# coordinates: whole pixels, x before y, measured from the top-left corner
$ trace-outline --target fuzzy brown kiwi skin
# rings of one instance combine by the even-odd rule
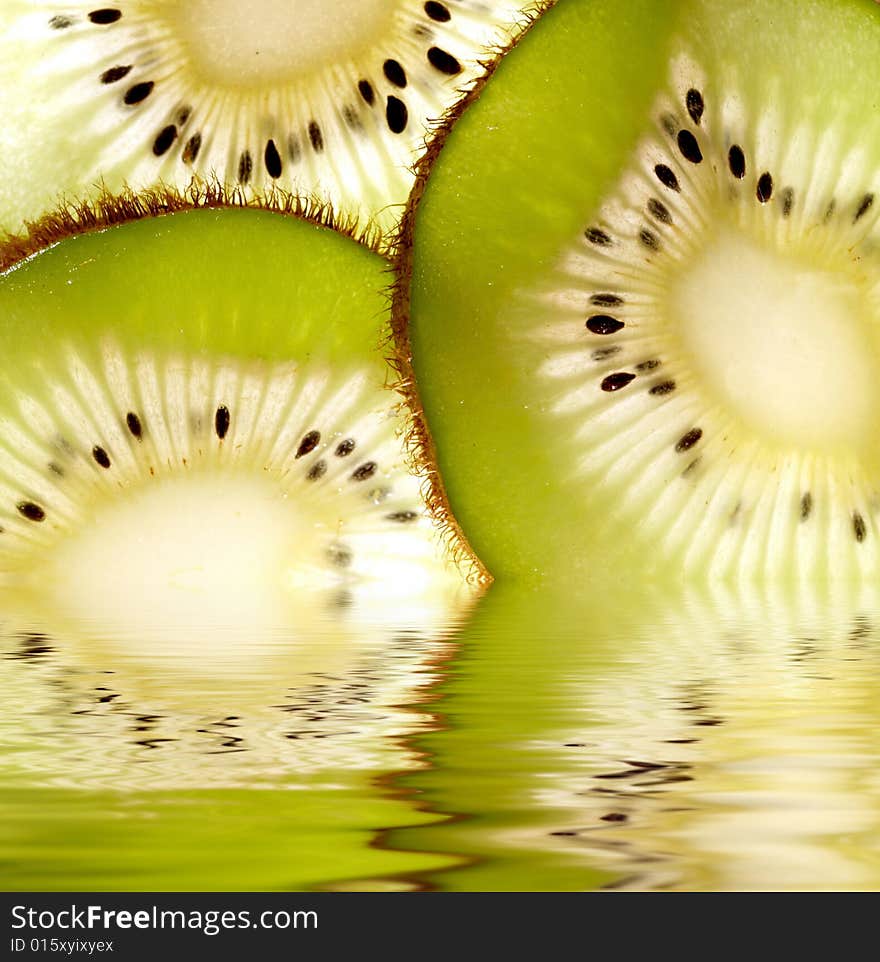
[[[465,95],[437,121],[432,123],[432,133],[420,158],[414,167],[415,179],[391,253],[393,281],[389,291],[391,306],[390,354],[387,359],[398,378],[390,386],[402,396],[411,416],[405,442],[416,474],[425,478],[423,495],[434,523],[438,526],[446,543],[467,553],[455,559],[475,564],[478,584],[488,585],[495,579],[478,558],[453,514],[439,469],[436,450],[420,398],[413,364],[409,328],[414,226],[418,207],[427,185],[432,169],[455,123],[477,99],[507,53],[515,47],[549,9],[556,5],[557,0],[539,0],[525,15],[517,30],[507,43],[493,49],[491,58],[480,62],[482,72]]]
[[[0,275],[12,270],[25,260],[69,237],[102,230],[112,226],[183,211],[232,208],[263,210],[283,216],[295,217],[342,234],[367,247],[387,260],[388,254],[380,232],[374,231],[368,238],[353,220],[339,218],[329,204],[292,194],[279,188],[261,197],[245,197],[238,188],[229,189],[220,182],[209,183],[194,180],[186,190],[161,186],[140,191],[127,189],[117,193],[105,191],[87,200],[66,202],[37,221],[27,222],[22,233],[0,236]],[[393,336],[387,331],[378,334],[376,347],[391,365],[391,376],[384,387],[402,396],[397,408],[408,425],[402,439],[408,465],[422,481],[421,490],[447,559],[456,566],[468,584],[484,590],[493,580],[470,546],[443,499],[443,508],[426,497],[443,488],[436,465],[426,457],[430,448],[413,446],[425,431],[422,409],[408,409],[407,397],[418,398],[414,385],[410,395],[400,389],[400,377],[395,352],[388,358],[387,347]]]
[[[96,196],[81,200],[62,200],[57,208],[34,221],[27,221],[21,233],[7,233],[0,240],[0,272],[6,271],[24,259],[69,236],[100,230],[114,225],[186,210],[228,208],[257,209],[298,218],[342,234],[387,258],[387,251],[380,232],[375,226],[358,227],[354,219],[340,218],[329,204],[313,198],[292,194],[278,187],[258,197],[248,197],[237,187],[229,188],[218,180],[210,182],[194,178],[184,191],[163,185],[138,191],[126,188],[115,193],[100,188]]]

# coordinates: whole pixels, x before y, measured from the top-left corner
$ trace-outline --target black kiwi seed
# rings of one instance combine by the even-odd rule
[[[654,370],[661,365],[661,361],[656,358],[651,358],[636,365],[636,370],[641,373]]]
[[[141,440],[143,431],[142,424],[138,415],[133,412],[129,412],[126,416],[126,424],[131,434],[139,440]]]
[[[689,114],[694,123],[699,125],[704,111],[704,101],[701,92],[693,88],[687,92],[686,99],[686,107]]]
[[[158,157],[166,153],[177,138],[178,132],[176,125],[166,125],[156,137],[152,148],[153,154]]]
[[[362,99],[369,105],[373,105],[375,98],[375,92],[370,82],[364,79],[359,81],[358,86],[358,90]]]
[[[601,383],[601,389],[605,392],[615,392],[625,387],[635,379],[637,375],[627,372],[616,372],[605,377]]]
[[[448,22],[451,18],[451,14],[447,7],[443,4],[434,0],[430,0],[424,4],[424,9],[429,18],[437,22]]]
[[[318,460],[312,467],[306,475],[306,479],[310,481],[314,481],[319,479],[327,473],[327,463],[323,460]]]
[[[99,25],[108,25],[117,22],[122,16],[121,10],[112,8],[104,8],[93,11],[88,14],[89,20],[93,23]]]
[[[393,59],[387,59],[383,65],[383,73],[390,83],[402,89],[407,86],[407,79],[405,71],[399,62]]]
[[[197,132],[188,139],[182,154],[182,160],[186,163],[190,164],[195,161],[200,149],[202,140],[201,134]]]
[[[450,76],[460,73],[462,69],[460,62],[453,56],[446,51],[433,45],[427,52],[427,58],[430,64],[441,73]]]
[[[668,188],[677,192],[680,191],[680,185],[674,172],[666,165],[661,164],[657,164],[654,169],[655,174],[660,182]]]
[[[245,184],[249,181],[252,172],[253,164],[251,153],[245,149],[240,156],[238,167],[238,179],[240,183]]]
[[[303,436],[296,453],[295,459],[301,458],[314,450],[320,442],[321,438],[320,432],[316,430],[311,430]]]
[[[585,237],[589,242],[601,247],[609,246],[611,243],[611,238],[605,231],[599,228],[592,227],[585,230]]]
[[[853,222],[856,223],[871,207],[874,201],[874,195],[871,193],[867,193],[863,198],[854,216]]]
[[[622,297],[618,295],[610,293],[597,293],[590,296],[590,303],[596,306],[611,307],[615,307],[622,306],[624,302]]]
[[[101,83],[106,84],[114,83],[124,78],[132,69],[132,65],[118,65],[104,71],[100,76]]]
[[[418,518],[418,513],[414,511],[408,510],[406,511],[402,511],[394,512],[386,516],[387,520],[399,523],[410,523],[414,521]]]
[[[26,501],[17,504],[17,509],[22,516],[31,521],[36,522],[40,522],[44,521],[46,516],[44,509],[34,502]]]
[[[681,453],[689,450],[695,446],[702,438],[703,432],[701,428],[695,427],[686,432],[678,441],[675,446],[676,453]]]
[[[734,145],[730,147],[728,154],[728,162],[729,168],[734,177],[738,179],[744,179],[746,168],[745,154],[739,145]]]
[[[227,434],[230,426],[231,420],[229,409],[224,405],[219,405],[216,411],[214,422],[215,432],[220,440],[223,440]]]
[[[346,457],[352,453],[356,446],[356,440],[349,438],[340,442],[337,446],[334,453],[338,457]]]
[[[659,238],[651,231],[643,228],[639,233],[639,240],[644,246],[654,251],[659,250],[660,246]]]
[[[599,335],[609,335],[615,333],[624,327],[624,323],[610,315],[598,314],[590,317],[586,322],[586,327],[592,333]]]
[[[698,164],[702,161],[703,157],[701,150],[697,141],[693,134],[688,130],[683,130],[678,131],[677,140],[678,146],[680,151],[685,158],[692,163]]]
[[[50,18],[49,25],[52,29],[59,30],[66,29],[73,25],[73,20],[68,17],[57,15]]]
[[[111,462],[108,454],[104,448],[96,445],[92,450],[92,454],[93,458],[98,465],[105,469],[109,469],[111,465]]]
[[[268,139],[264,153],[264,160],[267,171],[272,178],[276,179],[281,176],[282,170],[282,161],[274,140]]]
[[[805,521],[809,518],[812,511],[813,501],[810,491],[803,494],[800,503],[800,520]]]
[[[351,478],[352,480],[360,482],[366,480],[375,474],[378,466],[377,466],[376,462],[370,461],[361,465],[352,473]]]
[[[628,820],[628,814],[617,812],[612,812],[600,817],[600,820],[610,822],[624,822]]]
[[[386,104],[386,121],[390,130],[394,133],[402,133],[406,128],[408,121],[408,111],[406,106],[399,98],[392,96],[388,96]]]
[[[859,512],[853,512],[852,517],[853,529],[856,540],[860,543],[863,542],[867,534],[867,529],[863,518]]]
[[[676,389],[676,382],[673,380],[667,380],[651,387],[649,393],[655,396],[664,396],[670,393]]]
[[[153,81],[145,81],[135,84],[127,90],[123,98],[125,104],[130,106],[138,104],[144,101],[152,91],[155,85]]]
[[[308,130],[309,140],[315,153],[321,153],[324,149],[324,144],[323,135],[320,126],[316,121],[312,120],[308,126]]]
[[[757,198],[760,203],[766,203],[771,199],[773,187],[772,177],[769,172],[764,172],[759,178],[757,183],[756,194]]]
[[[654,198],[649,198],[647,205],[648,211],[655,219],[664,224],[668,225],[672,223],[672,217],[667,207],[660,201]]]
[[[65,477],[65,472],[63,468],[55,462],[50,462],[48,466],[50,470],[54,474],[59,477]]]

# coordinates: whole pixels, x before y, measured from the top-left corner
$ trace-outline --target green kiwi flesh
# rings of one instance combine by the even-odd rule
[[[412,166],[422,148],[430,119],[441,117],[480,71],[479,61],[510,36],[529,4],[518,0],[443,0],[299,0],[294,4],[271,0],[188,0],[184,4],[137,0],[107,5],[79,0],[7,0],[0,15],[0,120],[5,131],[0,154],[5,175],[0,182],[0,227],[17,230],[22,220],[33,220],[57,205],[58,195],[82,200],[100,182],[105,190],[142,189],[162,184],[185,189],[194,176],[251,198],[287,191],[325,205],[367,239],[378,241],[397,224],[412,182]]]
[[[302,636],[327,621],[387,620],[388,605],[421,621],[425,610],[444,611],[462,589],[464,570],[450,564],[450,529],[445,544],[427,516],[418,479],[409,469],[404,440],[408,419],[386,384],[389,370],[380,350],[386,314],[385,261],[347,237],[305,220],[260,210],[185,210],[71,234],[68,220],[43,225],[37,236],[44,246],[57,226],[61,235],[0,275],[0,515],[0,583],[42,612],[99,622],[125,636],[158,637],[171,625],[216,641],[219,631],[243,631],[253,639],[286,630]]]
[[[880,204],[880,124],[873,99],[880,83],[880,8],[866,0],[755,3],[559,0],[506,56],[433,143],[411,201],[396,312],[400,367],[409,385],[413,368],[431,437],[422,424],[424,451],[436,453],[449,502],[482,560],[496,576],[742,580],[876,579],[880,571],[880,283]]]

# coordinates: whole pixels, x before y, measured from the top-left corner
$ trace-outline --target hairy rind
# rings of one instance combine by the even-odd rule
[[[117,193],[101,188],[96,196],[85,199],[63,200],[57,208],[34,221],[28,221],[21,233],[7,233],[0,241],[0,271],[6,271],[24,259],[67,237],[124,223],[175,212],[205,208],[237,208],[262,210],[295,217],[340,233],[384,257],[389,256],[387,245],[383,245],[381,232],[373,224],[361,230],[354,220],[338,217],[329,204],[312,197],[299,196],[277,188],[264,196],[249,198],[237,187],[228,188],[220,180],[208,181],[194,178],[185,190],[162,185],[138,191],[127,188]]]
[[[209,183],[194,179],[184,192],[163,185],[141,191],[127,190],[117,193],[103,191],[88,200],[67,202],[38,220],[26,223],[26,231],[0,238],[0,274],[8,272],[29,258],[69,237],[131,222],[178,212],[205,209],[254,209],[294,217],[339,233],[389,259],[389,251],[382,246],[382,234],[376,229],[367,235],[356,227],[354,220],[340,220],[329,204],[276,189],[270,195],[246,199],[238,189],[228,189],[219,181]],[[425,456],[429,450],[421,440],[428,437],[421,406],[412,408],[410,398],[419,401],[414,385],[410,393],[401,389],[401,375],[396,352],[385,358],[394,376],[386,379],[385,387],[402,396],[396,410],[403,413],[407,426],[401,438],[408,466],[420,481],[420,492],[436,530],[443,552],[469,585],[484,588],[493,580],[473,551],[448,506],[436,463]],[[377,351],[383,352],[394,337],[390,331],[378,334]],[[395,282],[383,292],[389,297],[398,286]]]
[[[480,64],[483,71],[463,97],[452,106],[443,117],[432,123],[433,131],[420,158],[414,167],[415,179],[396,237],[390,247],[393,279],[388,293],[391,301],[391,322],[388,340],[391,350],[387,360],[398,377],[390,386],[402,396],[410,414],[405,443],[413,471],[424,479],[423,497],[433,520],[439,527],[444,539],[454,552],[465,551],[465,555],[453,555],[458,563],[468,562],[475,566],[478,583],[489,585],[494,578],[478,558],[453,514],[439,469],[436,450],[418,390],[413,364],[409,328],[414,226],[418,207],[426,188],[433,167],[455,123],[477,99],[507,53],[515,47],[557,0],[539,0],[530,11],[525,12],[523,20],[508,43],[495,49],[492,58]]]

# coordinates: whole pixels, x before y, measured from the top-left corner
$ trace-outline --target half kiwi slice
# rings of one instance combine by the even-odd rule
[[[98,623],[127,637],[200,632],[207,646],[229,632],[250,637],[305,636],[328,621],[384,618],[387,606],[442,607],[461,589],[463,568],[449,564],[450,543],[443,544],[426,514],[418,477],[409,471],[404,441],[408,418],[387,386],[388,366],[379,350],[387,309],[382,287],[386,262],[349,238],[305,220],[240,209],[179,211],[111,225],[113,218],[170,209],[173,200],[146,197],[79,217],[80,234],[66,216],[42,224],[31,256],[27,238],[9,251],[16,261],[0,278],[0,349],[5,360],[0,377],[0,582],[41,612]]]
[[[506,57],[434,143],[410,210],[396,314],[401,369],[407,374],[412,359],[449,499],[482,558],[493,572],[608,577],[645,570],[655,577],[813,579],[875,577],[880,569],[880,450],[876,438],[880,401],[880,203],[880,124],[873,95],[880,83],[880,8],[866,0],[750,2],[631,0],[560,0]]]
[[[106,5],[86,0],[8,0],[0,13],[0,113],[5,134],[0,153],[7,175],[0,186],[1,226],[17,230],[21,219],[33,220],[55,204],[59,193],[79,199],[101,181],[113,193],[125,185],[139,190],[162,183],[186,189],[194,175],[237,191],[241,197],[265,196],[280,188],[330,206],[337,217],[373,237],[397,224],[412,183],[411,167],[423,147],[429,121],[442,115],[480,71],[479,61],[511,35],[529,3],[522,0],[353,0],[256,0],[191,0],[169,3],[135,0]]]

